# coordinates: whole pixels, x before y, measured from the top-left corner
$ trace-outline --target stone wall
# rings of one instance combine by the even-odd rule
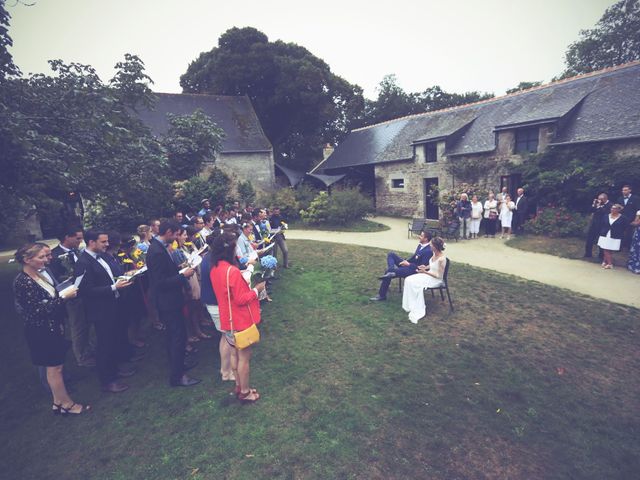
[[[236,182],[249,180],[255,188],[266,191],[272,191],[276,188],[274,166],[274,161],[273,152],[243,153],[227,153],[221,152],[217,157],[214,163],[210,163],[206,165],[203,171],[204,176],[214,167],[219,168],[226,173]]]

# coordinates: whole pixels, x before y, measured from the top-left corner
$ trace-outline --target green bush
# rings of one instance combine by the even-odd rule
[[[580,237],[584,235],[588,226],[589,218],[588,216],[573,212],[564,207],[552,206],[548,206],[544,208],[539,208],[534,217],[526,222],[524,226],[526,232],[539,235],[543,235],[551,237]]]
[[[183,182],[178,182],[174,202],[176,208],[181,208],[189,210],[199,210],[202,199],[208,198],[212,205],[224,204],[229,191],[229,176],[219,169],[214,168],[208,178],[204,178],[199,176],[195,176]]]
[[[295,190],[289,187],[282,188],[277,191],[270,197],[266,203],[271,207],[280,207],[282,216],[287,222],[298,220],[300,217],[299,213],[300,205],[295,196]]]
[[[312,201],[316,198],[319,193],[319,190],[307,184],[304,183],[295,188],[294,192],[295,198],[298,204],[297,206],[297,210],[304,210],[308,209]]]
[[[306,210],[301,210],[300,215],[303,221],[308,223],[315,224],[325,223],[338,225],[342,225],[359,220],[373,211],[371,199],[362,194],[357,188],[346,188],[333,191],[331,195],[324,191],[319,193]]]
[[[237,187],[237,191],[242,203],[246,204],[250,203],[254,203],[256,198],[256,192],[250,180],[245,180],[247,181],[242,181],[238,183]]]

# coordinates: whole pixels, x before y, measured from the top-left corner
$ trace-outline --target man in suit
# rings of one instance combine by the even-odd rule
[[[426,231],[421,231],[419,238],[419,243],[413,256],[407,259],[402,258],[394,252],[389,252],[387,256],[387,269],[384,275],[380,277],[381,283],[378,295],[369,299],[372,301],[385,301],[390,284],[393,278],[404,278],[417,273],[417,267],[420,265],[428,265],[433,253],[430,246],[430,242],[432,237],[430,232]]]
[[[161,222],[159,229],[159,235],[151,241],[146,258],[151,289],[153,290],[160,321],[166,325],[167,342],[170,364],[170,376],[169,381],[171,386],[189,386],[196,385],[200,380],[188,377],[185,373],[187,368],[184,363],[187,338],[183,313],[183,309],[185,302],[183,288],[186,284],[186,279],[192,276],[196,271],[192,268],[187,268],[181,273],[173,261],[168,250],[173,242],[183,230],[177,222],[169,220]]]
[[[91,367],[96,366],[94,348],[90,343],[90,324],[85,315],[84,307],[80,296],[65,302],[65,308],[67,312],[67,324],[72,344],[72,349],[78,365],[84,367]],[[53,257],[50,268],[58,282],[64,281],[73,275],[75,265],[80,255],[79,247],[83,240],[83,232],[81,226],[69,225],[62,230],[58,237],[60,241],[59,245],[52,249]]]
[[[109,245],[109,238],[107,233],[99,230],[87,230],[84,235],[86,248],[79,257],[75,265],[74,273],[76,277],[83,275],[79,288],[79,295],[83,300],[85,315],[95,325],[97,345],[96,360],[96,367],[103,391],[113,393],[123,392],[129,388],[126,384],[119,382],[118,359],[118,302],[121,294],[119,290],[130,286],[131,282],[117,279],[103,256]]]
[[[602,223],[609,214],[611,210],[611,204],[606,193],[600,193],[596,199],[594,199],[591,207],[592,217],[587,234],[584,258],[592,258],[593,249],[593,245],[597,243],[599,236]],[[599,256],[602,260],[602,249],[599,249]]]
[[[635,218],[636,213],[640,208],[640,201],[637,196],[632,194],[632,189],[630,185],[627,184],[622,187],[622,196],[620,196],[616,202],[624,207],[621,215],[625,218],[627,226],[621,243],[623,247],[630,247],[632,234],[635,227],[631,226],[630,224]]]
[[[524,189],[520,187],[517,190],[517,197],[515,201],[515,206],[513,220],[514,227],[513,229],[515,234],[521,234],[523,231],[523,225],[527,219],[528,207],[528,199],[526,198]]]

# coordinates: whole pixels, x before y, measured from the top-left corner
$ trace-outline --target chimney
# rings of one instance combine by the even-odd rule
[[[323,148],[323,161],[327,159],[333,152],[334,151],[334,147],[329,143],[327,143]]]

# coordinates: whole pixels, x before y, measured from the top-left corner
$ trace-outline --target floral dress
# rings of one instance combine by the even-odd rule
[[[630,271],[636,274],[640,274],[640,226],[635,228],[635,230],[631,242],[629,257],[627,267]],[[636,212],[636,216],[640,216],[640,211]]]

